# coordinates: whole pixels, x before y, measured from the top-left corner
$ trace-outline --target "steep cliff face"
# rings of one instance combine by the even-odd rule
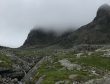
[[[70,32],[65,32],[65,33],[61,35],[57,35],[54,31],[50,31],[46,32],[45,30],[41,29],[34,29],[29,33],[28,37],[25,42],[23,46],[24,47],[30,47],[31,46],[38,47],[42,48],[40,47],[45,47],[58,44],[61,42],[59,41],[62,41],[64,37],[68,36]]]
[[[53,32],[48,32],[48,33],[41,29],[35,29],[31,31],[28,36],[27,40],[25,41],[24,46],[31,46],[35,45],[40,47],[41,46],[45,46],[50,44],[55,41],[55,38],[56,40],[57,36],[55,36]]]
[[[105,4],[100,7],[99,8],[97,12],[97,14],[93,21],[90,23],[84,26],[83,26],[75,31],[70,32],[70,31],[63,34],[64,35],[58,36],[54,33],[56,32],[51,31],[47,33],[48,32],[43,31],[42,29],[32,30],[28,36],[28,37],[23,46],[29,47],[28,46],[44,47],[56,44],[60,46],[72,47],[73,45],[84,44],[110,44],[110,6],[106,4]]]
[[[109,44],[110,42],[110,6],[105,4],[103,5],[98,9],[97,14],[97,15],[94,20],[90,23],[84,26],[83,26],[76,31],[68,37],[73,41],[73,44]]]

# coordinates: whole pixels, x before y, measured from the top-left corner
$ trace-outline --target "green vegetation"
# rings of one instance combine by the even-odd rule
[[[51,54],[51,50],[47,49],[40,49],[42,50],[38,49],[22,49],[20,50],[15,50],[14,52],[17,56],[22,57],[26,57],[24,56],[29,57],[27,56],[31,57],[29,56],[35,56],[33,57],[38,56],[47,56]]]
[[[69,84],[72,84],[73,81],[77,81],[81,83],[91,79],[99,78],[103,76],[105,74],[100,74],[100,72],[103,71],[102,73],[107,70],[109,71],[110,69],[110,59],[107,58],[102,56],[104,53],[105,52],[92,52],[92,54],[87,54],[90,52],[83,52],[83,54],[82,54],[78,57],[79,52],[75,52],[71,49],[60,50],[44,49],[26,49],[22,50],[14,50],[15,55],[21,57],[25,58],[23,57],[29,57],[29,59],[32,55],[33,57],[37,56],[35,57],[44,56],[49,56],[49,60],[48,60],[42,64],[38,70],[37,71],[34,77],[33,76],[33,81],[29,81],[29,84],[34,84],[34,81],[37,81],[40,77],[45,76],[43,82],[42,80],[42,84],[54,84],[59,81],[69,81]],[[64,60],[62,59],[66,59],[71,62],[69,63],[76,64],[77,64],[81,66],[81,69],[79,70],[77,69],[69,70],[65,67],[60,64],[59,60]],[[11,65],[11,63],[10,59],[6,60],[7,57],[6,56],[2,56],[5,54],[1,54],[1,59],[5,60],[6,62],[7,63]],[[100,75],[97,75],[93,74],[92,70],[95,70],[97,74],[99,74]],[[74,79],[71,79],[70,77],[71,75],[75,75]],[[100,70],[99,73],[97,73],[98,71],[99,70]],[[2,66],[1,64],[0,66]]]
[[[46,76],[42,83],[43,84],[55,84],[55,82],[63,80],[69,80],[70,84],[72,84],[72,82],[73,80],[69,79],[69,77],[71,74],[75,74],[78,75],[74,78],[74,81],[80,81],[78,82],[84,81],[88,81],[86,80],[92,79],[97,77],[99,77],[94,75],[88,71],[83,70],[85,69],[77,70],[72,70],[70,71],[65,68],[59,64],[61,63],[58,62],[58,60],[65,59],[65,58],[74,63],[84,64],[82,63],[86,62],[82,60],[85,59],[86,57],[84,58],[83,56],[79,59],[77,59],[75,53],[71,51],[65,52],[61,52],[60,50],[60,52],[53,55],[52,58],[54,60],[51,60],[52,62],[53,63],[49,62],[49,61],[41,65],[41,66],[37,72],[35,77],[34,80],[38,80],[38,78],[44,75]],[[87,61],[88,59],[90,57],[87,57]],[[93,65],[95,64],[91,62]],[[92,65],[88,65],[86,66],[90,66]],[[88,63],[86,64],[89,64],[89,60]],[[92,61],[94,61],[93,59]]]
[[[106,70],[110,70],[110,59],[108,59],[107,57],[103,57],[102,58],[103,52],[95,52],[90,55],[89,55],[86,53],[85,53],[79,58],[77,58],[75,53],[71,51],[70,51],[66,53],[60,53],[56,55],[55,59],[59,60],[60,59],[66,58],[67,59],[73,63],[77,63],[81,65],[94,67],[105,70],[108,69]]]
[[[12,66],[12,62],[11,59],[4,54],[2,53],[0,53],[0,67],[9,68]]]
[[[79,82],[88,80],[89,79],[95,77],[93,76],[89,76],[90,73],[86,71],[81,71],[83,70],[79,71],[75,70],[71,71],[64,69],[63,68],[59,63],[58,63],[51,65],[48,63],[44,63],[39,69],[37,74],[35,78],[34,77],[35,80],[42,76],[43,75],[45,75],[46,76],[42,83],[43,84],[55,84],[55,82],[63,80],[69,80],[70,84],[72,84],[72,82],[73,80],[69,79],[69,75],[73,74],[77,74],[77,78],[76,76],[74,80],[76,81],[80,81]]]
[[[96,67],[97,68],[107,70],[105,69],[110,70],[110,59],[106,58],[107,57],[95,56],[94,55],[92,56],[82,57],[78,60],[77,60],[79,64],[82,64],[88,66]]]

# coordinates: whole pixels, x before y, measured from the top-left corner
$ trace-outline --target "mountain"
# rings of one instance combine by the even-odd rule
[[[69,37],[73,43],[74,44],[110,44],[110,6],[106,4],[102,5],[99,9],[98,8],[97,15],[94,20],[90,23],[84,26],[83,26],[70,35],[69,36]]]
[[[72,47],[73,45],[86,44],[110,44],[110,6],[106,4],[105,4],[100,7],[99,8],[97,12],[97,14],[93,21],[92,22],[88,24],[83,26],[75,31],[70,31],[66,32],[61,35],[58,36],[54,31],[45,32],[43,29],[35,29],[30,32],[27,39],[24,44],[23,47],[28,47],[32,46],[41,47],[45,47],[53,45],[56,45],[64,47]]]
[[[41,28],[39,29],[35,29],[31,30],[31,31],[28,36],[28,37],[25,42],[23,46],[24,47],[31,47],[29,46],[33,47],[32,46],[40,48],[45,47],[52,46],[50,45],[55,45],[59,43],[63,40],[65,40],[63,38],[68,36],[71,32],[72,31],[68,31],[64,33],[61,35],[57,35],[57,33],[53,31],[49,30],[51,31],[45,31],[45,30]]]
[[[10,47],[0,46],[0,49],[8,49]]]

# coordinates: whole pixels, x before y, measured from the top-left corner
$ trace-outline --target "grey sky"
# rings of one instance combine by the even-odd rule
[[[55,28],[55,27],[58,29],[63,30],[67,27],[79,27],[88,23],[95,17],[96,13],[97,10],[99,6],[105,3],[108,3],[109,5],[109,0],[0,0],[0,44],[5,46],[16,47],[22,45],[28,34],[30,30],[31,29],[36,26]]]

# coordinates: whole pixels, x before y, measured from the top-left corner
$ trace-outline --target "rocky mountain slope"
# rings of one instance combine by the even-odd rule
[[[64,34],[60,36],[56,36],[54,32],[52,31],[51,31],[47,33],[42,30],[38,29],[39,30],[32,30],[28,36],[28,37],[23,46],[30,46],[34,45],[34,46],[36,45],[40,47],[49,46],[55,44],[62,46],[71,47],[74,45],[79,44],[110,44],[110,6],[106,4],[103,5],[98,9],[97,14],[93,21],[90,23],[84,26],[83,26],[77,30],[73,32],[64,33]]]
[[[74,42],[72,43],[81,44],[110,44],[110,6],[105,4],[103,5],[98,9],[97,14],[97,15],[94,20],[90,23],[80,28],[68,37]]]
[[[45,30],[41,29],[33,29],[29,34],[27,39],[24,44],[23,47],[30,47],[31,46],[32,47],[33,46],[37,48],[41,48],[46,47],[53,45],[57,45],[61,43],[63,45],[65,41],[65,37],[66,37],[72,33],[73,31],[74,30],[70,31],[70,30],[66,32],[61,35],[57,35],[56,32],[52,31],[50,31],[46,32]],[[67,39],[66,43],[68,41]]]
[[[109,35],[110,29],[109,30],[110,22],[110,6],[106,5],[102,5],[98,10],[97,15],[94,20],[90,23],[82,27],[75,31],[70,31],[66,32],[61,35],[57,35],[56,33],[52,31],[48,31],[48,32],[41,29],[35,29],[30,32],[27,39],[22,47],[17,49],[13,49],[2,47],[0,47],[0,84],[110,84],[110,45],[105,45],[110,43],[109,39],[110,33]],[[67,49],[57,48],[60,46],[60,47],[69,48]],[[52,46],[56,46],[56,48],[51,48]],[[88,44],[93,44],[91,45],[86,45]],[[83,45],[78,45],[78,44],[82,44]]]

